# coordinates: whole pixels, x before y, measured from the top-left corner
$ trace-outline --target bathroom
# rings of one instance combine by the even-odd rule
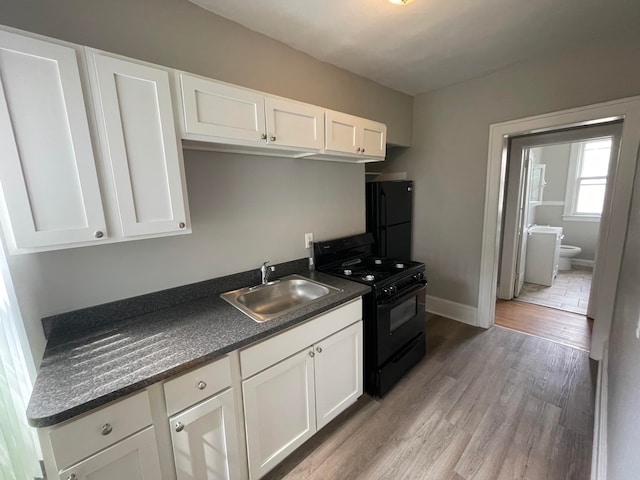
[[[524,275],[524,283],[517,300],[587,315],[587,310],[596,255],[602,209],[605,195],[606,179],[613,141],[611,137],[600,137],[577,142],[551,144],[529,148],[529,188],[528,237]],[[540,228],[536,226],[550,226],[555,228]]]

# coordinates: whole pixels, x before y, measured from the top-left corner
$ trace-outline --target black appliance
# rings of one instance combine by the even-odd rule
[[[366,392],[375,396],[384,396],[403,375],[425,355],[426,343],[424,328],[426,278],[424,264],[412,261],[378,257],[373,254],[374,239],[371,232],[313,244],[316,270],[372,286],[372,291],[363,297],[364,363],[364,384]]]
[[[413,181],[394,181],[372,182],[366,184],[366,229],[373,234],[376,242],[374,253],[379,256],[384,257],[407,259],[411,257],[411,228],[413,193]]]

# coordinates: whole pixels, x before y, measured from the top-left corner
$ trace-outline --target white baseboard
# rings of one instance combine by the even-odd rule
[[[572,259],[570,260],[572,265],[583,266],[589,267],[593,268],[595,265],[595,261],[593,260],[576,259]]]
[[[596,393],[596,400],[594,416],[594,431],[592,455],[591,480],[607,480],[607,409],[608,387],[608,341],[604,344],[602,360],[599,362]]]
[[[438,315],[465,323],[470,325],[477,326],[477,322],[478,312],[476,307],[472,307],[467,305],[451,301],[437,297],[427,296],[426,299],[426,311]]]

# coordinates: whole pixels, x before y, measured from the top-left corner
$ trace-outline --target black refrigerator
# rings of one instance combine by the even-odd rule
[[[367,231],[372,233],[376,241],[375,252],[377,256],[409,261],[411,254],[411,241],[412,229],[411,225],[413,196],[413,182],[405,180],[395,181],[371,182],[366,184],[366,221]]]

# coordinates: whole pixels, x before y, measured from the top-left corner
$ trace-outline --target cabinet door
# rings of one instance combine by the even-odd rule
[[[295,147],[319,151],[324,147],[324,110],[318,107],[281,99],[266,97],[265,103],[268,143],[280,146]]]
[[[362,395],[363,389],[363,376],[362,323],[358,322],[334,334],[315,345],[315,360],[314,364],[315,374],[317,428],[320,429],[357,400]]]
[[[185,229],[187,224],[182,173],[182,159],[173,114],[169,73],[164,70],[115,58],[88,49],[90,71],[94,85],[94,102],[98,115],[102,146],[103,160],[107,163],[116,196],[116,203],[123,237],[175,232]]]
[[[360,147],[359,142],[360,142],[358,126],[358,117],[338,112],[327,110],[325,113],[325,122],[326,150],[341,152],[357,155]]]
[[[0,155],[2,159],[0,178],[9,225],[5,224],[9,239],[15,243],[15,248],[33,248],[91,241],[103,236],[106,229],[79,70],[77,52],[75,48],[0,31]]]
[[[381,123],[365,119],[360,119],[362,140],[360,144],[363,154],[368,157],[377,157],[384,158],[386,153],[386,125]]]
[[[308,348],[259,373],[243,382],[244,404],[250,477],[254,479],[260,478],[316,432],[314,380],[312,350]]]
[[[157,480],[161,478],[158,453],[155,435],[153,427],[149,428],[132,436],[61,472],[59,476],[60,480],[112,480],[116,479],[139,480]]]
[[[240,477],[240,472],[233,391],[229,389],[223,393],[207,400],[170,419],[171,431],[177,475],[177,480],[207,480],[236,479]]]
[[[197,140],[203,138],[197,136],[216,137],[240,141],[245,144],[257,144],[264,145],[266,138],[264,96],[258,93],[181,73],[179,74],[183,105],[185,137]],[[189,137],[192,133],[196,137]]]

